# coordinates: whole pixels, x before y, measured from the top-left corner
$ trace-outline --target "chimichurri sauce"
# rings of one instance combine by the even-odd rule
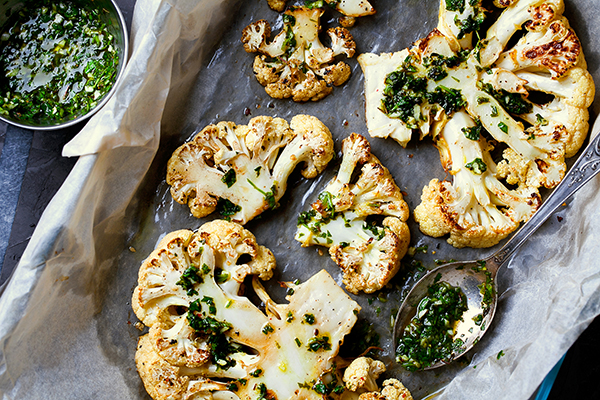
[[[76,4],[68,1],[53,1],[43,0],[28,3],[5,24],[0,39],[0,65],[3,71],[0,75],[0,114],[23,123],[43,124],[61,122],[74,119],[92,109],[111,88],[116,78],[119,56],[113,35],[108,32],[106,25],[102,20],[99,10],[84,7],[82,2]]]
[[[428,367],[442,360],[450,360],[454,351],[460,349],[463,344],[462,340],[454,338],[456,323],[461,320],[464,312],[468,309],[466,297],[460,288],[452,286],[446,282],[437,281],[428,287],[428,292],[418,305],[415,316],[405,328],[396,349],[396,361],[409,371],[417,371]]]

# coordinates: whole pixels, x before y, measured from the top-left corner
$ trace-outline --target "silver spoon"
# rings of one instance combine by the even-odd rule
[[[464,345],[452,354],[452,360],[460,357],[469,350],[478,342],[492,322],[498,301],[496,276],[499,269],[504,263],[561,205],[592,178],[600,172],[600,134],[597,134],[590,142],[580,157],[571,168],[562,181],[531,218],[528,222],[523,225],[500,250],[483,260],[454,262],[442,265],[430,271],[414,285],[403,302],[396,317],[393,333],[393,342],[395,350],[404,330],[414,316],[419,302],[427,293],[428,287],[438,280],[460,288],[468,299],[468,309],[463,315],[463,320],[457,324],[455,338],[463,341]],[[487,302],[483,304],[482,284],[487,284],[489,289]],[[423,370],[433,369],[447,364],[449,360],[437,362]]]

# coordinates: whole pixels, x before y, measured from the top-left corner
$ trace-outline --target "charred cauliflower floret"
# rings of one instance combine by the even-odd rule
[[[265,86],[265,91],[273,98],[291,98],[296,102],[317,101],[330,94],[334,86],[340,86],[350,77],[351,68],[343,61],[335,62],[335,57],[342,54],[353,58],[356,46],[352,36],[347,29],[340,27],[329,29],[327,33],[331,41],[331,47],[325,47],[318,38],[321,29],[320,18],[323,13],[323,8],[293,7],[283,13],[283,29],[269,42],[271,30],[268,21],[260,20],[252,23],[243,30],[241,40],[246,51],[250,53],[258,52],[253,65],[254,72],[260,84]],[[349,3],[343,1],[337,4]]]
[[[445,126],[437,141],[445,169],[453,175],[453,182],[440,182],[435,178],[424,188],[420,203],[414,210],[415,220],[419,223],[421,231],[430,236],[438,237],[450,234],[448,242],[456,247],[489,247],[494,245],[518,228],[520,222],[528,220],[542,202],[536,187],[528,188],[523,186],[516,190],[508,190],[494,175],[495,165],[489,153],[485,139],[468,138],[463,129],[469,131],[478,128],[465,111],[459,111]]]
[[[478,2],[456,1],[441,1],[439,27],[411,48],[397,53],[380,55],[364,54],[358,58],[365,75],[366,118],[370,134],[376,137],[391,137],[405,146],[415,131],[422,138],[430,134],[436,142],[445,126],[464,109],[472,118],[459,117],[461,121],[477,121],[476,126],[453,127],[481,140],[481,147],[486,154],[486,143],[493,143],[504,156],[489,171],[498,179],[504,179],[527,196],[538,187],[554,188],[564,177],[566,170],[565,158],[574,155],[584,142],[588,128],[588,108],[592,102],[595,90],[577,37],[562,14],[564,7],[562,1],[522,0],[500,3],[504,8],[486,33],[480,29],[487,13]],[[421,229],[425,232],[450,232],[449,224],[431,215],[422,219]],[[422,197],[430,203],[439,198],[430,184],[426,190],[432,195]],[[450,241],[459,246],[472,245],[470,240],[464,241],[454,238]],[[487,240],[471,242],[477,246],[497,242]],[[523,35],[519,40],[510,40],[517,34]]]
[[[284,119],[262,116],[251,119],[247,125],[236,125],[232,122],[220,122],[206,127],[191,140],[178,148],[169,160],[167,168],[167,182],[171,187],[171,195],[179,204],[188,204],[192,214],[199,218],[218,210],[223,216],[244,224],[264,211],[275,208],[286,189],[287,179],[297,165],[303,165],[302,175],[307,178],[313,178],[323,171],[334,154],[332,137],[328,128],[316,118],[308,115],[296,115],[289,124]]]
[[[137,317],[150,328],[150,332],[140,338],[135,360],[140,375],[149,394],[156,400],[201,398],[205,399],[222,398],[217,395],[235,394],[241,398],[274,398],[287,399],[296,396],[308,399],[321,399],[324,394],[336,399],[344,389],[340,371],[336,370],[338,349],[356,321],[360,306],[339,288],[328,273],[322,270],[303,284],[286,283],[295,290],[287,298],[289,304],[277,304],[270,299],[259,279],[271,277],[275,262],[272,252],[257,244],[252,234],[236,223],[218,220],[203,225],[197,232],[183,230],[168,234],[142,265],[132,304]],[[253,275],[252,288],[267,306],[266,314],[253,304],[239,289],[248,275]]]
[[[355,293],[362,291],[370,293],[380,289],[395,275],[399,268],[401,259],[407,251],[410,238],[409,230],[405,222],[408,217],[408,208],[400,191],[389,172],[371,152],[369,142],[363,137],[355,133],[345,139],[342,146],[343,157],[338,174],[326,187],[309,211],[301,213],[298,219],[298,228],[295,237],[303,246],[319,245],[329,247],[330,256],[342,270],[344,283],[348,291]],[[357,179],[353,177],[357,171],[361,171]]]
[[[270,8],[275,11],[280,12],[282,12],[285,8],[287,0],[267,0],[267,2]]]
[[[372,359],[368,357],[360,357],[352,361],[352,362],[344,372],[343,380],[347,389],[353,392],[372,392],[378,390],[377,379],[382,373],[386,371],[385,364],[381,361]]]
[[[375,391],[361,394],[359,397],[359,400],[413,400],[412,394],[408,390],[399,380],[391,378],[384,381],[381,391]]]

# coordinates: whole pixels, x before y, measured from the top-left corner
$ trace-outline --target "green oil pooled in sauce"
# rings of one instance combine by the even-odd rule
[[[416,314],[404,330],[396,348],[396,361],[409,371],[417,371],[428,367],[439,361],[452,359],[452,355],[462,347],[463,343],[461,339],[454,339],[456,325],[462,318],[463,313],[468,309],[466,297],[460,288],[452,286],[446,282],[439,281],[439,276],[434,283],[428,287],[428,293],[418,304]]]
[[[0,63],[3,72],[0,76],[0,114],[23,123],[50,124],[72,120],[92,109],[111,88],[116,78],[119,56],[113,35],[109,33],[101,17],[102,11],[90,8],[67,1],[55,2],[44,0],[28,3],[5,24],[0,39]]]

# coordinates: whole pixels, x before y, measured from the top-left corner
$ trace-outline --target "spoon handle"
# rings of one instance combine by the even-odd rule
[[[597,134],[590,142],[581,155],[565,176],[561,182],[531,218],[512,237],[492,258],[495,262],[499,266],[523,244],[558,208],[563,203],[582,187],[592,178],[600,172],[600,134]]]

